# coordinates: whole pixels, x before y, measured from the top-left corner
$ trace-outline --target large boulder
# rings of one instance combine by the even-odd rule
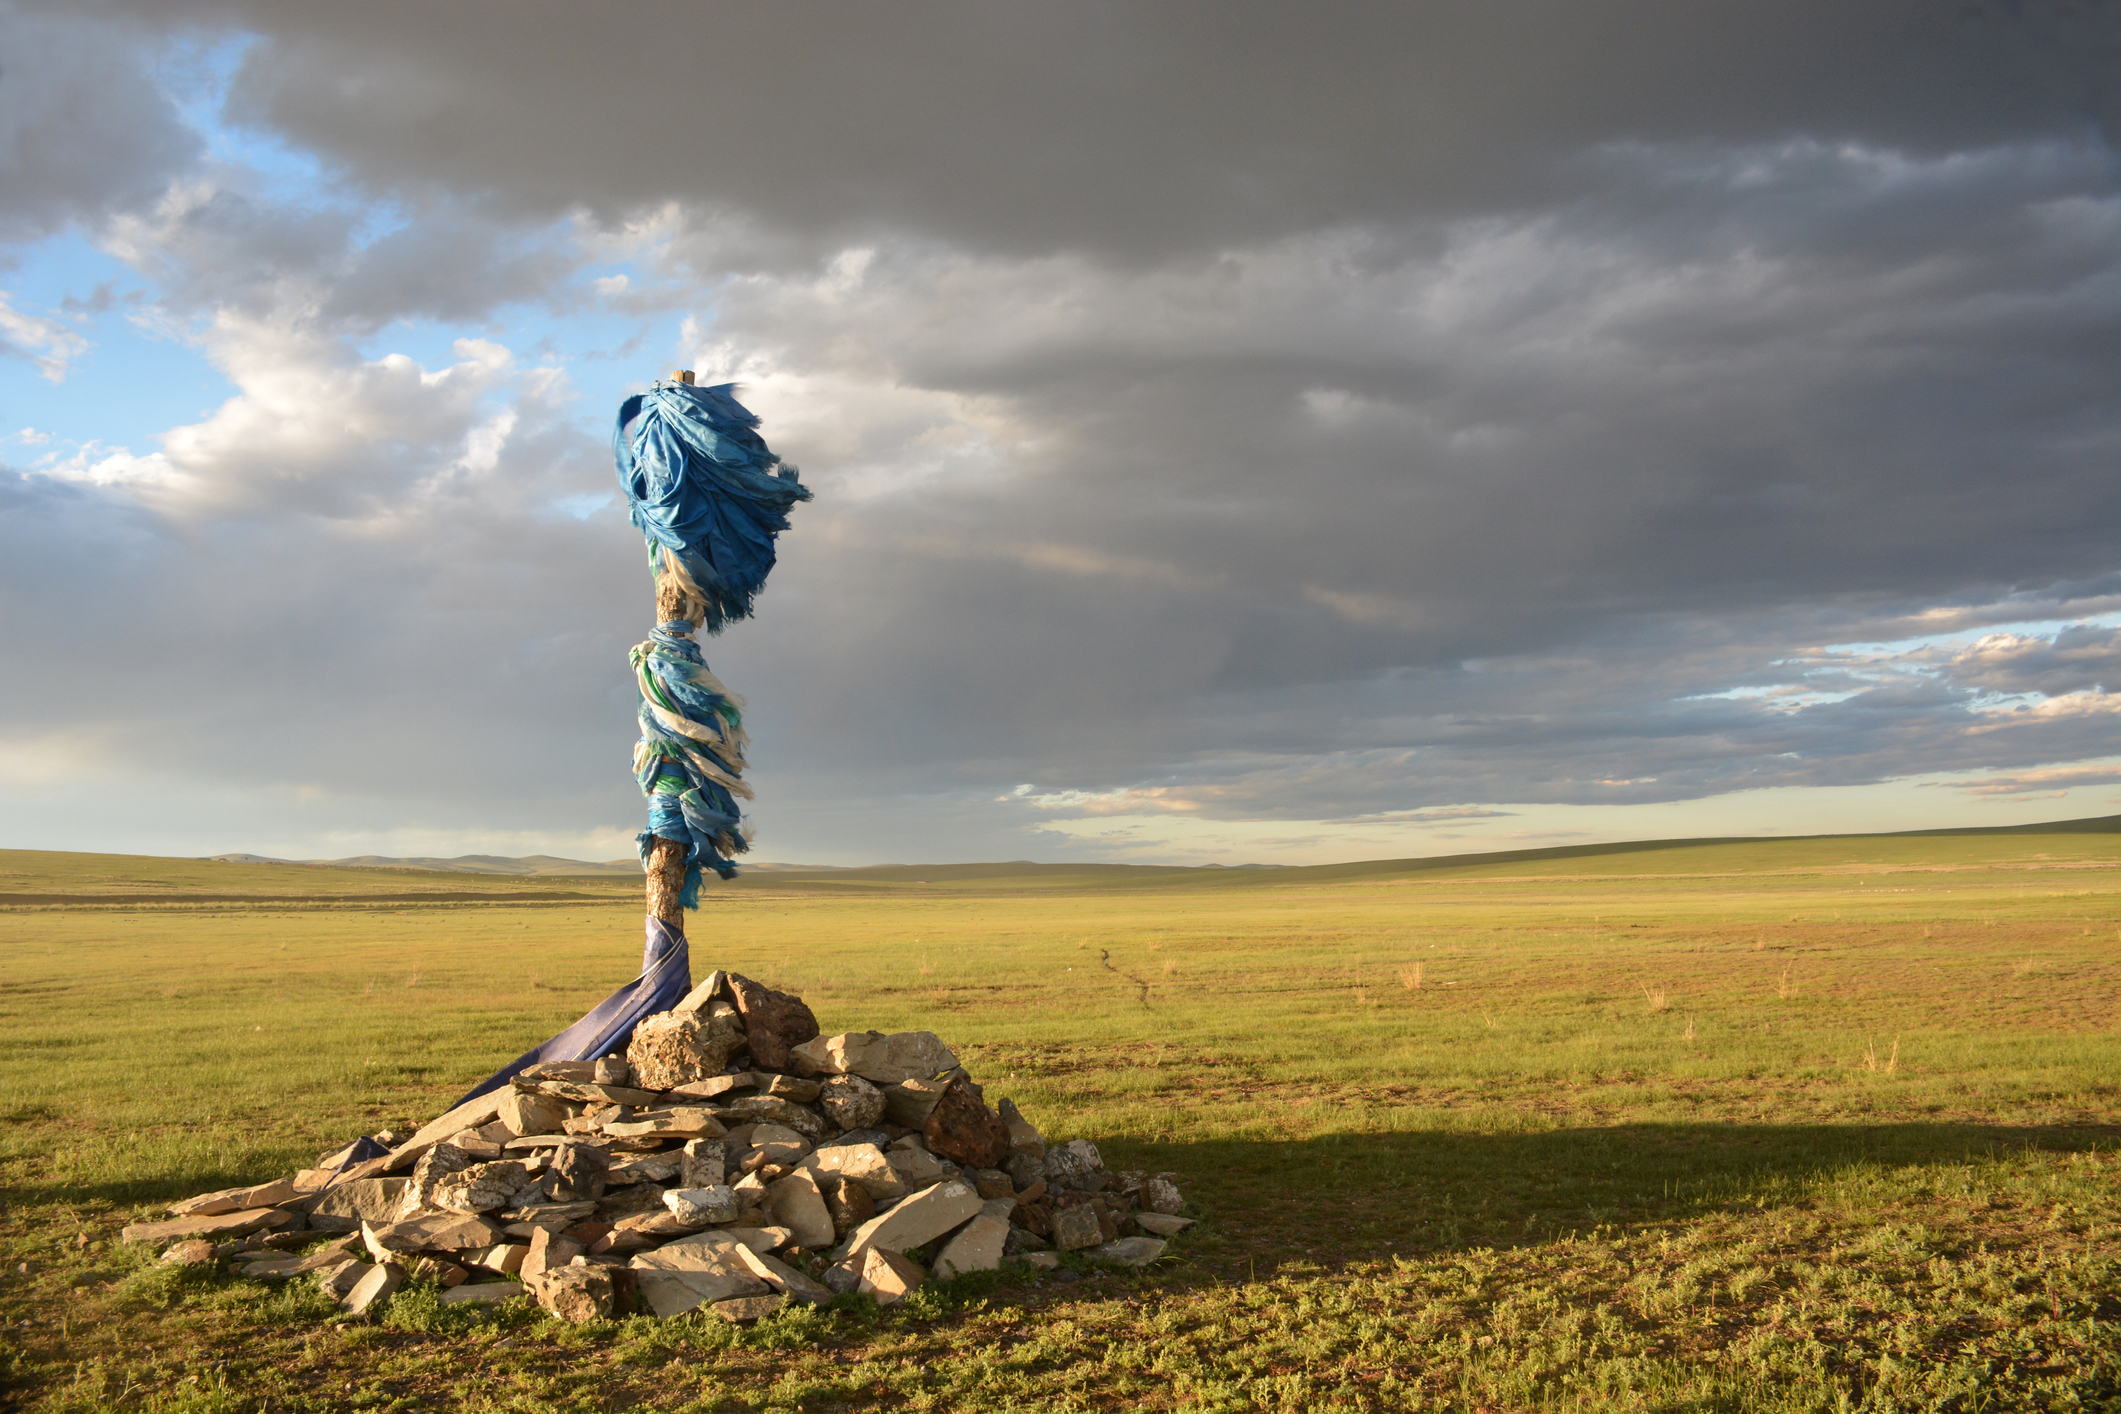
[[[1004,1122],[977,1097],[964,1077],[953,1078],[922,1126],[923,1137],[930,1152],[971,1169],[992,1169],[1005,1162],[1011,1152],[1010,1133]]]
[[[728,974],[726,984],[744,1024],[749,1050],[755,1064],[767,1071],[791,1070],[791,1049],[818,1036],[819,1028],[813,1012],[797,996],[773,990],[740,974]]]
[[[716,1001],[700,1012],[664,1012],[645,1018],[636,1028],[625,1056],[636,1085],[645,1090],[661,1091],[721,1073],[747,1040],[742,1021],[734,1006]]]

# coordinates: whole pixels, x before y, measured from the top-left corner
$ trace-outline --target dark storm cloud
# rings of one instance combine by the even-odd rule
[[[1273,239],[1322,226],[1514,207],[1552,193],[1555,163],[1603,141],[1739,143],[1809,134],[1931,154],[2045,137],[2079,138],[2116,118],[2110,28],[2068,6],[1791,3],[1732,5],[1554,0],[1418,5],[999,3],[631,5],[622,14],[565,5],[237,2],[185,7],[262,34],[237,79],[236,110],[337,161],[378,188],[484,192],[525,212],[622,211],[676,200],[745,210],[784,230],[845,236],[886,228],[1014,254],[1081,248],[1143,258]]]
[[[859,858],[1024,853],[995,829],[1127,812],[1245,819],[1482,818],[1467,802],[1629,802],[1997,767],[2021,777],[2111,751],[2114,631],[2082,623],[2120,612],[2121,174],[2114,149],[2113,26],[2068,6],[1582,4],[690,6],[171,4],[110,11],[250,36],[229,111],[325,162],[344,184],[303,200],[237,171],[189,181],[147,215],[106,192],[104,239],[146,272],[243,393],[163,449],[0,487],[35,513],[0,515],[9,603],[95,546],[105,511],[138,544],[42,619],[8,619],[11,725],[61,733],[102,719],[46,691],[80,641],[109,634],[161,681],[172,757],[192,772],[460,821],[630,817],[623,644],[645,625],[637,544],[614,511],[572,517],[610,484],[599,437],[571,422],[564,380],[473,342],[445,370],[353,346],[403,317],[481,328],[511,305],[577,310],[592,258],[634,258],[646,284],[606,293],[604,309],[690,314],[688,355],[708,376],[745,378],[773,441],[815,485],[755,623],[708,647],[718,671],[752,698],[765,826]]]
[[[0,237],[32,240],[75,220],[99,221],[108,211],[144,205],[160,195],[169,179],[193,159],[202,146],[149,73],[153,43],[143,26],[95,22],[34,7],[0,6]]]

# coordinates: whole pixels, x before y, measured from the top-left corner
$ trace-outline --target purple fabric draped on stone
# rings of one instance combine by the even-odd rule
[[[572,1025],[506,1065],[455,1102],[461,1104],[505,1085],[526,1067],[540,1062],[593,1060],[623,1049],[637,1024],[646,1017],[672,1009],[691,989],[688,945],[681,930],[650,916],[646,921],[646,937],[641,975],[600,1003]]]

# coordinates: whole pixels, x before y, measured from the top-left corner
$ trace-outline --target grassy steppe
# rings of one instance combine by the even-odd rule
[[[159,1272],[114,1242],[121,1223],[193,1190],[284,1173],[363,1129],[430,1116],[494,1063],[572,1019],[633,971],[640,899],[632,880],[482,877],[0,851],[0,1405],[41,1409],[1533,1409],[2075,1409],[2120,1402],[2121,835],[2009,833],[1708,844],[1274,871],[956,866],[763,876],[712,892],[692,924],[695,974],[723,965],[802,992],[828,1030],[933,1028],[1055,1137],[1093,1136],[1113,1166],[1177,1169],[1204,1221],[1153,1274],[963,1282],[886,1316],[859,1310],[785,1318],[742,1333],[701,1320],[566,1330],[523,1314],[482,1320],[403,1296],[383,1323],[342,1325],[305,1292]]]

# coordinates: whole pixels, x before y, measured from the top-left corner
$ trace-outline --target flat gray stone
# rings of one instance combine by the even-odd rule
[[[997,1270],[1002,1259],[1009,1226],[1006,1220],[982,1212],[947,1242],[935,1259],[934,1270],[937,1277],[946,1279],[964,1272]]]
[[[874,1031],[813,1038],[791,1048],[796,1069],[804,1075],[856,1074],[878,1085],[891,1085],[914,1079],[930,1079],[957,1066],[957,1059],[934,1033],[923,1031],[885,1035]]]
[[[1145,1267],[1162,1255],[1169,1244],[1163,1240],[1147,1237],[1129,1237],[1099,1244],[1083,1250],[1085,1256],[1130,1267]]]
[[[442,1291],[440,1299],[443,1304],[464,1304],[487,1305],[528,1297],[530,1292],[522,1285],[511,1281],[467,1283]]]
[[[812,1304],[825,1304],[835,1295],[831,1290],[775,1258],[739,1245],[734,1251],[758,1278],[785,1295]]]
[[[981,1213],[983,1202],[971,1186],[953,1179],[902,1199],[889,1211],[874,1218],[857,1229],[836,1252],[837,1259],[844,1260],[878,1248],[901,1252],[922,1246]]]
[[[768,1184],[766,1206],[775,1223],[790,1229],[797,1244],[807,1248],[828,1248],[837,1240],[833,1223],[815,1174],[806,1170],[798,1170]]]
[[[1167,1237],[1174,1235],[1193,1225],[1195,1220],[1177,1216],[1148,1212],[1138,1212],[1132,1216],[1135,1224],[1147,1232],[1158,1236]]]
[[[711,1224],[731,1222],[741,1214],[741,1203],[733,1189],[727,1185],[714,1185],[699,1188],[666,1190],[662,1199],[669,1212],[681,1222],[693,1224]]]
[[[802,1160],[800,1166],[822,1178],[827,1175],[842,1177],[859,1185],[873,1200],[882,1201],[900,1198],[908,1191],[905,1183],[880,1149],[873,1144],[835,1145],[818,1150]]]
[[[373,1265],[354,1285],[342,1302],[344,1308],[351,1315],[361,1315],[387,1301],[403,1283],[405,1275],[404,1269],[393,1263]]]

